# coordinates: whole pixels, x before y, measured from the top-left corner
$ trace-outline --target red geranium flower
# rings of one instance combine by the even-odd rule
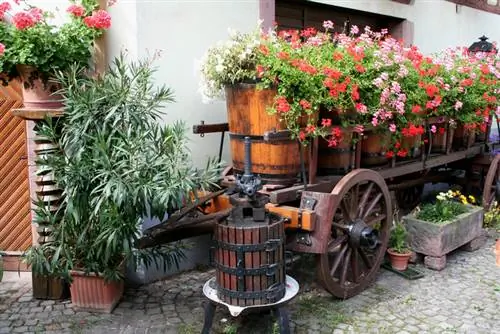
[[[72,4],[74,5],[69,6],[66,11],[76,17],[81,17],[85,15],[86,11],[84,7],[80,5]]]
[[[84,18],[84,22],[88,27],[98,29],[109,29],[111,26],[111,17],[107,11],[103,10],[100,10],[93,12],[92,15]]]
[[[35,25],[36,23],[35,18],[34,20],[33,16],[26,12],[21,12],[17,13],[13,16],[12,21],[17,30],[23,30],[31,27]]]

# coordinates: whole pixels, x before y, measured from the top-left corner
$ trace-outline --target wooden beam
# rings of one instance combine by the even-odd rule
[[[106,32],[96,40],[95,45],[95,52],[94,57],[95,71],[97,75],[101,75],[105,72],[107,65],[107,61],[106,52],[107,50],[106,45],[107,41]],[[99,5],[100,9],[107,10],[107,0],[98,0]]]
[[[500,4],[499,2],[496,6],[494,5],[489,5],[486,0],[448,0],[446,1],[452,2],[458,5],[461,5],[488,12],[490,13],[499,14],[500,16]]]

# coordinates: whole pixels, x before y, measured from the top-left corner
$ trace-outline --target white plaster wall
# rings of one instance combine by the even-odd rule
[[[413,44],[418,46],[425,53],[432,53],[448,47],[461,46],[469,46],[484,34],[492,41],[500,42],[500,15],[493,14],[467,7],[458,5],[444,0],[413,0],[411,4],[407,5],[388,0],[314,0],[316,2],[397,17],[409,20],[414,26],[414,35]]]
[[[202,103],[201,95],[197,92],[199,79],[196,69],[196,64],[208,48],[219,40],[227,39],[227,31],[229,27],[239,30],[248,31],[256,27],[258,19],[258,0],[208,1],[167,1],[158,1],[138,0],[137,4],[138,54],[142,56],[157,49],[163,50],[163,56],[157,63],[159,70],[157,74],[158,83],[164,83],[173,89],[175,93],[176,103],[169,105],[167,110],[166,122],[181,119],[185,121],[190,133],[193,125],[203,120],[207,123],[227,122],[225,105],[223,101],[207,105]],[[218,134],[209,134],[202,138],[198,135],[191,135],[190,146],[196,165],[204,165],[208,157],[217,155],[220,137]],[[223,160],[228,161],[227,149]],[[226,137],[226,149],[228,144]]]

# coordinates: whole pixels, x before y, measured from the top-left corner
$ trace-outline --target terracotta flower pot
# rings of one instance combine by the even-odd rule
[[[22,84],[23,102],[25,108],[32,109],[40,109],[44,110],[49,109],[59,109],[63,108],[63,100],[61,94],[54,94],[61,88],[58,84],[50,80],[45,83],[42,80],[39,72],[35,67],[24,65],[17,65],[17,69],[20,75]]]
[[[401,254],[396,252],[392,249],[388,249],[387,252],[389,256],[391,263],[392,268],[396,270],[403,271],[407,269],[409,260],[411,256],[411,252]]]
[[[85,274],[83,271],[73,270],[70,273],[73,279],[73,281],[70,287],[71,293],[71,301],[74,307],[84,310],[96,311],[106,313],[111,313],[122,297],[124,290],[124,281],[115,281],[105,282],[104,278],[95,274]]]

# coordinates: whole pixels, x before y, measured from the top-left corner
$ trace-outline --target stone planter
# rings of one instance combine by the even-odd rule
[[[463,246],[471,246],[466,248],[470,251],[475,250],[482,246],[481,242],[475,242],[482,239],[483,208],[480,207],[470,206],[471,210],[468,212],[458,216],[453,220],[447,223],[439,225],[416,219],[414,215],[408,215],[402,218],[410,240],[410,248],[415,252],[425,255],[424,263],[427,267],[437,270],[442,270],[446,265],[446,254]]]

